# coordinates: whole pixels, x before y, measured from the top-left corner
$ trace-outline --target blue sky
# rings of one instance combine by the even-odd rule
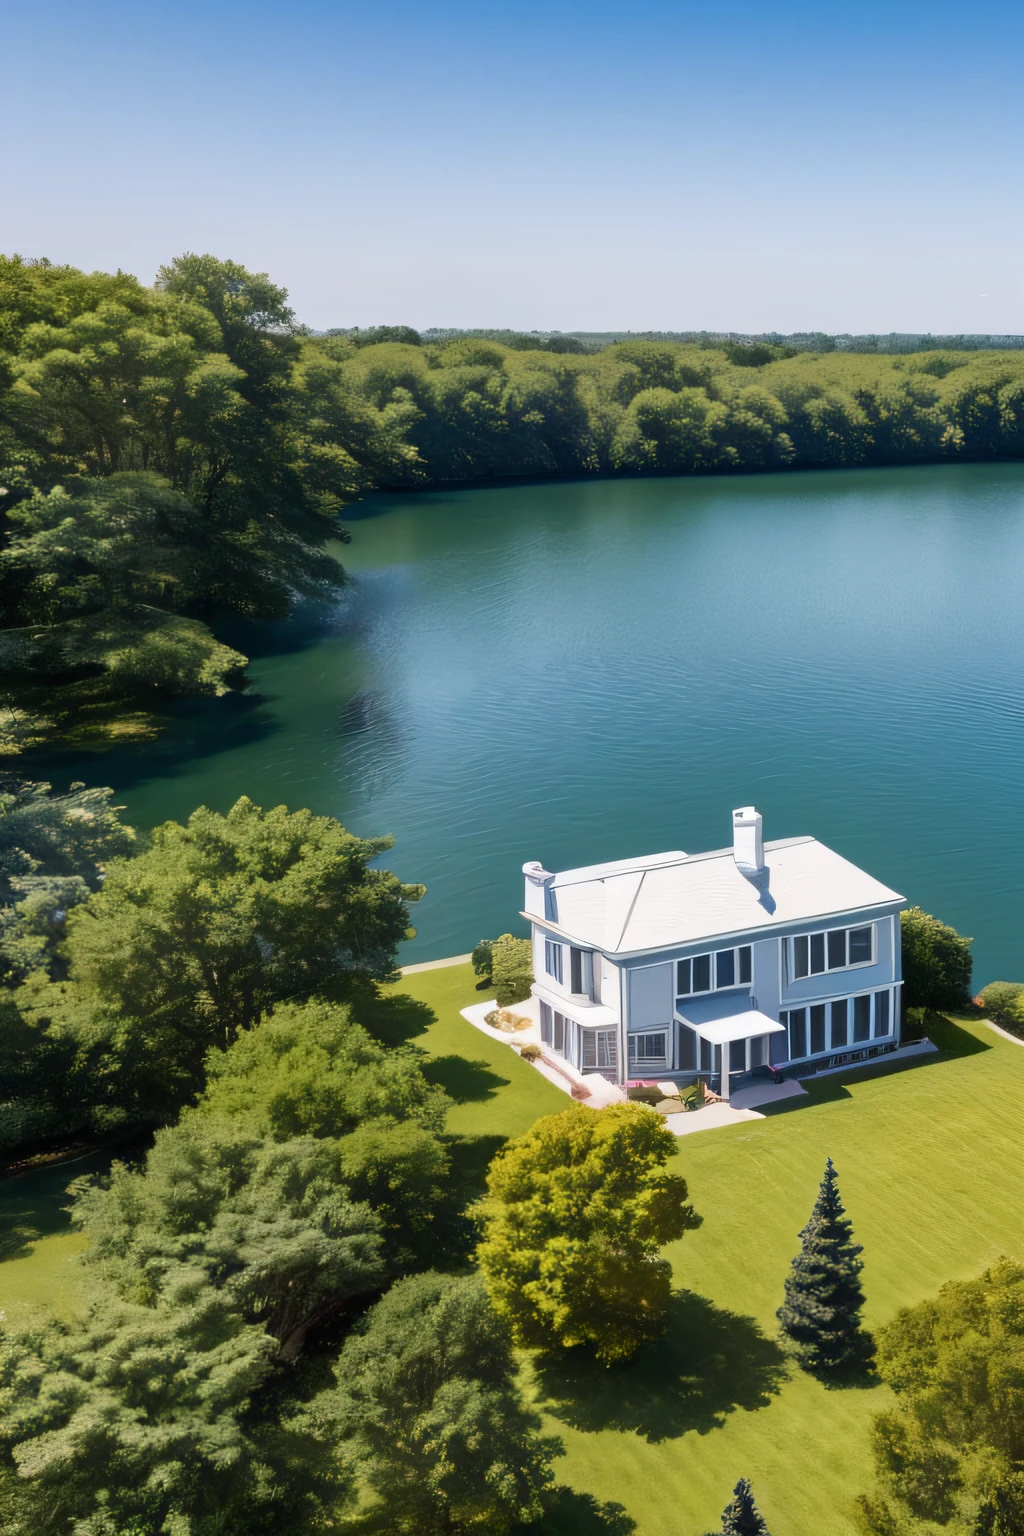
[[[160,262],[183,250],[209,250],[269,272],[289,289],[300,317],[315,326],[396,322],[429,325],[642,329],[1024,331],[1021,51],[1024,11],[1003,3],[837,5],[554,0],[513,4],[380,0],[371,7],[336,3],[65,3],[6,3],[4,76],[8,151],[0,168],[0,248],[101,269],[127,268],[149,282]]]

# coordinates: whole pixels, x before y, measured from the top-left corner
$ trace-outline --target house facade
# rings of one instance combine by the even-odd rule
[[[733,846],[693,856],[677,851],[550,874],[537,863],[525,864],[525,916],[531,924],[536,997],[544,1046],[584,1072],[596,1071],[615,1080],[711,1078],[723,1096],[758,1068],[774,1067],[794,1076],[883,1054],[898,1046],[900,1013],[900,911],[906,900],[810,836],[763,842],[761,816],[749,806],[733,812]]]

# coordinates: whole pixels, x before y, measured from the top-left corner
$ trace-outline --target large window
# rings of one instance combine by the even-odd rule
[[[573,994],[590,996],[592,990],[593,958],[592,953],[573,946],[570,950],[570,989]]]
[[[790,940],[790,979],[799,979],[809,976],[871,963],[874,959],[874,924],[858,928],[843,928],[820,933],[795,937]]]
[[[560,985],[563,981],[563,945],[552,940],[545,940],[544,953],[544,961],[546,974],[556,980]]]
[[[795,1060],[845,1049],[872,1040],[891,1036],[893,1012],[890,989],[873,993],[866,993],[824,1004],[791,1010],[781,1015],[780,1020],[788,1029],[790,1059]]]
[[[584,1069],[608,1070],[617,1068],[617,1039],[616,1032],[612,1030],[587,1030],[582,1030],[582,1064]]]
[[[687,996],[750,983],[752,974],[752,954],[750,945],[713,952],[677,962],[677,996]]]
[[[639,1062],[649,1061],[663,1064],[667,1059],[667,1031],[659,1031],[628,1036],[628,1043],[630,1059]]]
[[[571,1058],[573,1054],[571,1050],[573,1022],[541,1000],[540,1007],[540,1031],[542,1043],[549,1046],[558,1054]]]

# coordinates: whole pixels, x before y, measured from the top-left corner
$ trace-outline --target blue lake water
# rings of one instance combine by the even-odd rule
[[[766,838],[811,833],[975,939],[975,981],[1024,977],[1024,464],[996,464],[745,477],[529,484],[376,499],[352,525],[354,541],[343,553],[355,582],[338,606],[237,638],[253,657],[246,696],[182,705],[158,742],[47,766],[54,777],[113,783],[139,825],[185,815],[202,801],[223,810],[239,795],[334,814],[358,834],[394,833],[391,867],[430,888],[414,917],[420,933],[402,952],[405,963],[465,951],[481,936],[520,928],[521,863],[536,858],[552,869],[675,847],[694,852],[728,843],[732,807],[754,802],[764,814]]]

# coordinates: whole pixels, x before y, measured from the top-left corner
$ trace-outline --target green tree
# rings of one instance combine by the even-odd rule
[[[901,912],[902,962],[905,1004],[909,1006],[924,1006],[939,1011],[969,1007],[972,964],[970,946],[972,941],[916,906]]]
[[[793,1261],[785,1286],[786,1301],[777,1313],[783,1334],[790,1340],[802,1365],[813,1372],[828,1373],[864,1366],[872,1345],[861,1328],[860,1314],[864,1299],[860,1278],[862,1247],[853,1241],[852,1228],[841,1200],[835,1168],[829,1157],[810,1220],[800,1234],[801,1252]]]
[[[156,475],[117,472],[102,480],[71,480],[67,486],[23,500],[10,514],[11,536],[0,557],[6,580],[20,587],[15,624],[0,633],[11,701],[32,710],[40,720],[89,720],[129,701],[138,704],[177,694],[224,693],[247,659],[215,639],[205,625],[185,615],[196,602],[196,573],[210,544],[206,527],[188,500]]]
[[[158,1135],[142,1172],[117,1163],[109,1180],[81,1190],[74,1208],[75,1223],[89,1233],[88,1263],[96,1266],[126,1300],[152,1306],[170,1277],[185,1266],[227,1293],[246,1322],[260,1325],[286,1362],[300,1355],[309,1331],[355,1298],[379,1289],[385,1278],[380,1223],[366,1205],[351,1202],[334,1142],[303,1137],[280,1143],[264,1141],[212,1116],[192,1111]]]
[[[1019,1384],[1024,1377],[1024,1267],[1004,1258],[975,1280],[946,1284],[934,1299],[902,1311],[876,1334],[878,1372],[896,1394],[896,1405],[875,1418],[873,1448],[880,1489],[859,1501],[862,1527],[878,1536],[923,1536],[941,1526],[955,1536],[1017,1536],[1024,1528],[1024,1421]]]
[[[206,1051],[225,1048],[280,1001],[321,992],[338,997],[365,983],[393,978],[397,943],[408,933],[408,907],[423,891],[369,865],[392,841],[356,839],[331,818],[277,808],[264,812],[243,796],[225,817],[201,807],[184,826],[170,821],[155,829],[148,850],[131,860],[112,860],[101,891],[69,915],[67,946],[71,981],[35,999],[36,1016],[48,1013],[57,1032],[73,1035],[89,1062],[99,1093],[137,1113],[164,1119],[203,1085]]]
[[[766,1525],[756,1506],[749,1481],[744,1478],[739,1481],[734,1490],[734,1497],[726,1507],[722,1515],[722,1536],[770,1536]]]
[[[8,1474],[6,1491],[33,1536],[63,1536],[75,1522],[106,1518],[118,1532],[187,1529],[202,1536],[223,1530],[224,1509],[234,1502],[259,1504],[259,1457],[243,1421],[250,1400],[270,1372],[274,1346],[260,1328],[245,1324],[226,1293],[213,1290],[201,1273],[186,1269],[172,1273],[152,1308],[101,1299],[85,1322],[47,1324],[34,1334],[5,1336],[0,1347],[0,1441]]]
[[[538,1420],[522,1406],[515,1385],[515,1364],[508,1329],[492,1309],[479,1279],[426,1273],[399,1281],[369,1313],[359,1330],[346,1341],[337,1366],[339,1416],[368,1482],[381,1505],[389,1530],[422,1533],[483,1529],[498,1536],[540,1515],[542,1495],[551,1482],[550,1463],[559,1448],[556,1441],[537,1435]]]
[[[490,956],[490,975],[494,986],[498,1005],[504,1007],[524,1000],[529,997],[533,979],[532,947],[530,940],[515,937],[510,934],[503,934],[492,942]]]
[[[541,1119],[526,1134],[509,1142],[497,1155],[488,1174],[487,1196],[478,1208],[484,1233],[477,1251],[481,1272],[496,1311],[511,1324],[517,1343],[538,1349],[589,1344],[606,1363],[630,1357],[641,1343],[658,1333],[670,1298],[671,1266],[658,1256],[660,1247],[699,1225],[700,1219],[688,1203],[686,1181],[663,1170],[677,1143],[655,1111],[630,1102],[595,1111],[580,1105]]]

